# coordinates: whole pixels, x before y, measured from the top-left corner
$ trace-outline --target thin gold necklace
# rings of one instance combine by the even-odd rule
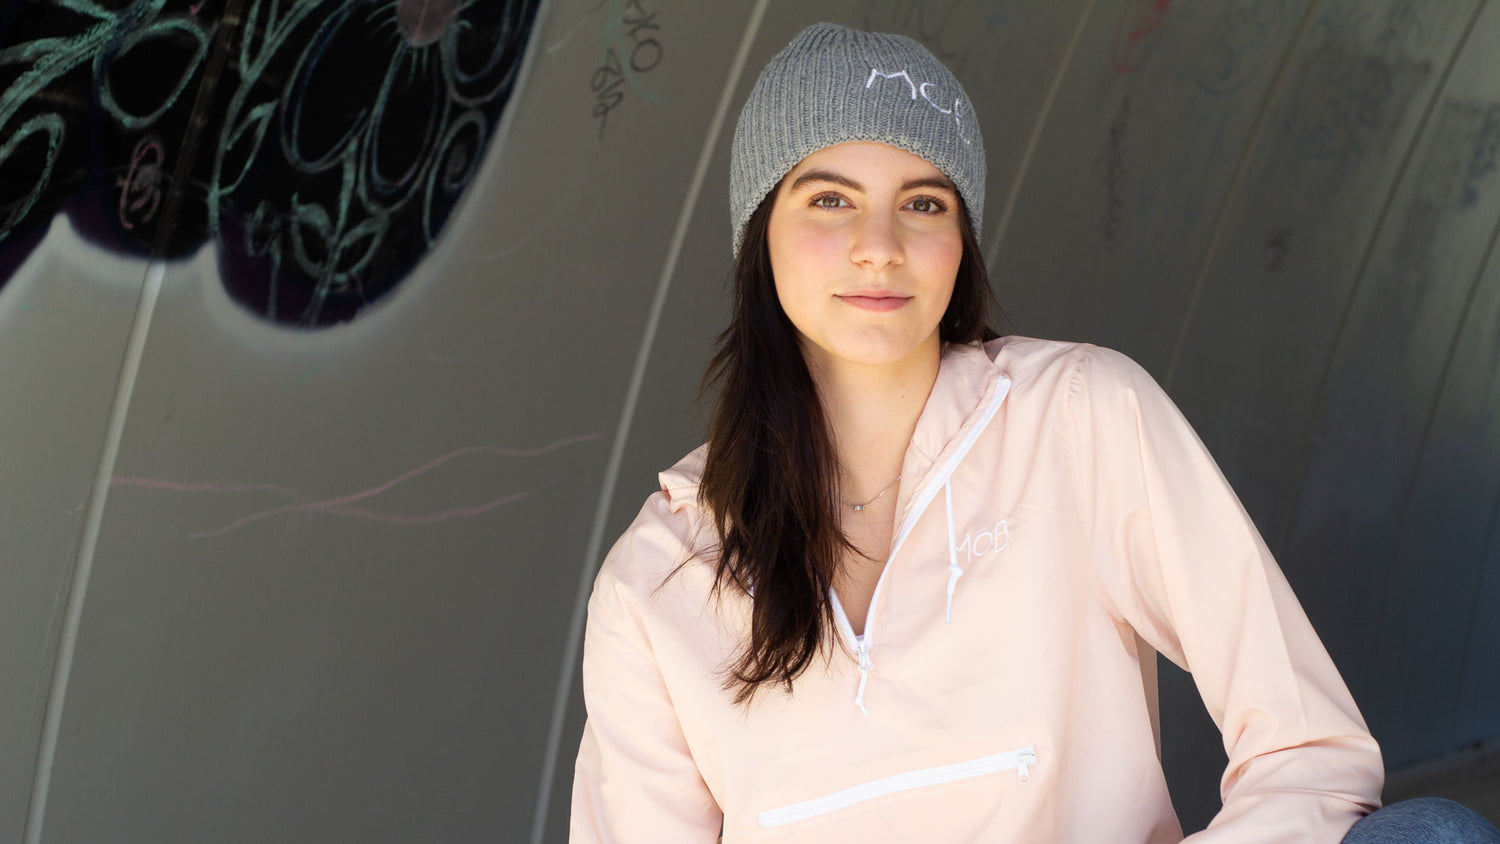
[[[862,503],[851,502],[840,497],[839,501],[846,506],[850,507],[854,512],[863,511],[877,500],[893,487],[902,478],[899,473],[898,476],[868,500]]]

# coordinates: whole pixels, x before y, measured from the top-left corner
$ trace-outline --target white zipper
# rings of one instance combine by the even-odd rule
[[[904,522],[892,546],[891,557],[895,556],[911,531],[917,519],[956,469],[958,464],[985,430],[1006,396],[1011,383],[1004,375],[998,377],[994,395],[961,444],[943,465],[931,483],[925,487],[918,499],[914,502],[912,512]]]
[[[897,533],[891,549],[871,597],[866,616],[865,628],[862,634],[855,634],[835,591],[829,590],[836,624],[858,657],[860,669],[860,678],[855,705],[868,717],[863,700],[863,694],[873,663],[869,652],[873,645],[874,613],[892,561],[917,521],[935,496],[937,489],[944,485],[956,469],[959,462],[967,453],[995,415],[1008,392],[1011,381],[1001,374],[998,379],[991,399],[961,443],[915,500]]]
[[[899,773],[816,798],[782,807],[761,812],[758,817],[761,828],[770,828],[810,819],[874,799],[914,789],[964,780],[1008,770],[1016,770],[1019,782],[1025,784],[1030,782],[1030,767],[1039,763],[1034,747],[1028,746],[1016,750],[942,766]]]

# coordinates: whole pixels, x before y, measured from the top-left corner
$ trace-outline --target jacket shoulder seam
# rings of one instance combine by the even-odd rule
[[[1101,579],[1092,551],[1093,546],[1091,533],[1094,528],[1092,521],[1085,518],[1084,491],[1079,487],[1077,445],[1074,431],[1075,401],[1086,386],[1086,366],[1101,348],[1093,344],[1080,343],[1070,352],[1066,407],[1068,432],[1064,435],[1064,446],[1067,458],[1068,479],[1074,506],[1078,532],[1085,548],[1088,576],[1106,611],[1111,617],[1119,621],[1125,621],[1124,615],[1115,601],[1108,586]]]

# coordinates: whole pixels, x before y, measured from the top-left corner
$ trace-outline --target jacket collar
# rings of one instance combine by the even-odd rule
[[[979,409],[985,405],[998,387],[1002,374],[981,343],[964,345],[949,345],[944,348],[937,377],[918,421],[903,461],[902,478],[898,500],[896,525],[904,521],[918,494],[979,419]]]

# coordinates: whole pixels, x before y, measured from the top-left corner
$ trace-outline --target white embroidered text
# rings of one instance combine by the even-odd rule
[[[992,531],[971,532],[963,537],[962,541],[953,548],[954,552],[966,554],[964,562],[965,566],[975,558],[996,554],[1008,544],[1009,535],[1007,522],[1003,519],[996,522]]]
[[[953,117],[959,136],[967,145],[971,142],[965,134],[960,114],[962,107],[962,100],[955,97],[951,109],[940,104],[947,101],[945,97],[941,102],[933,97],[928,91],[937,87],[936,83],[929,82],[915,83],[906,70],[888,73],[873,67],[864,87],[870,90],[878,78],[887,80],[900,79],[908,84],[911,100],[922,99],[931,107],[941,113]]]

